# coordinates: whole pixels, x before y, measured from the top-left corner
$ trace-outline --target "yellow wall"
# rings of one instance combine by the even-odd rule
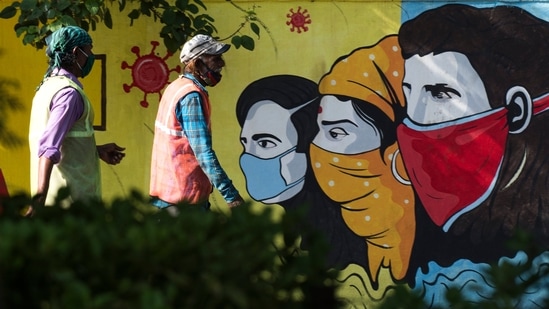
[[[239,140],[239,129],[234,110],[236,100],[245,86],[256,79],[273,74],[295,74],[318,81],[337,58],[360,46],[372,44],[385,35],[396,32],[400,23],[400,7],[397,2],[348,2],[326,1],[315,2],[295,1],[244,1],[236,3],[246,10],[255,7],[256,14],[268,28],[270,35],[263,29],[254,51],[233,48],[224,56],[227,63],[222,82],[214,88],[209,88],[213,107],[213,134],[214,146],[222,164],[243,195],[248,200],[244,178],[238,164],[238,159],[242,149]],[[158,35],[160,25],[147,18],[140,18],[130,27],[126,12],[118,13],[116,7],[112,7],[114,26],[112,30],[100,24],[97,30],[92,32],[95,54],[106,54],[106,68],[107,130],[95,133],[98,143],[114,142],[126,147],[127,156],[121,164],[113,167],[102,163],[104,197],[108,199],[127,194],[131,188],[136,188],[146,194],[148,189],[149,169],[152,135],[150,130],[153,126],[158,98],[156,94],[147,94],[148,109],[139,105],[145,94],[135,86],[127,94],[123,89],[123,84],[132,84],[131,70],[120,68],[123,61],[131,65],[138,57],[130,51],[133,46],[139,46],[141,55],[151,53],[151,41],[162,41]],[[13,30],[17,19],[13,18],[8,20],[0,19],[0,65],[3,69],[0,76],[14,78],[20,82],[19,95],[26,110],[11,114],[8,122],[10,127],[26,140],[31,103],[34,92],[47,67],[44,50],[36,50],[29,45],[24,46]],[[10,193],[29,192],[29,151],[26,142],[21,148],[0,148],[0,166],[5,176]],[[210,15],[214,16],[219,38],[225,38],[235,31],[243,19],[244,13],[225,1],[205,1]],[[308,30],[301,33],[291,32],[286,20],[291,8],[296,13],[300,7],[310,15],[311,23]],[[86,91],[98,100],[99,87],[98,83],[99,67],[97,62],[92,75],[82,80]],[[226,206],[216,191],[211,201],[221,209]],[[180,63],[175,55],[167,60],[168,66],[173,69]],[[160,57],[166,56],[166,50],[161,43],[154,52]],[[254,36],[247,26],[241,33]],[[0,8],[12,2],[2,0]],[[172,73],[172,80],[178,73]]]

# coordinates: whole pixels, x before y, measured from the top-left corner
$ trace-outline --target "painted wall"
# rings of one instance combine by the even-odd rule
[[[258,207],[275,207],[282,212],[308,206],[307,222],[325,234],[332,248],[327,262],[342,270],[342,294],[352,305],[377,303],[394,284],[404,284],[420,292],[429,303],[442,305],[447,286],[461,287],[472,301],[490,296],[493,286],[482,273],[489,263],[508,261],[521,264],[526,254],[506,249],[505,243],[517,228],[525,228],[537,235],[544,250],[549,245],[547,180],[546,143],[541,134],[547,129],[545,93],[549,93],[549,85],[544,85],[546,62],[545,47],[549,34],[549,6],[544,2],[467,2],[471,7],[444,7],[446,2],[328,1],[243,1],[236,4],[246,9],[254,9],[265,26],[253,52],[232,48],[224,57],[227,63],[221,84],[209,89],[213,108],[214,146],[222,164],[244,197]],[[105,199],[126,195],[134,187],[147,194],[153,125],[162,86],[178,75],[178,56],[169,56],[162,46],[157,46],[159,25],[141,18],[131,28],[125,14],[113,14],[114,30],[101,27],[92,34],[95,54],[102,55],[91,75],[83,80],[85,89],[95,103],[96,117],[98,143],[114,141],[128,149],[122,165],[102,167]],[[31,98],[47,67],[44,52],[22,45],[12,30],[15,20],[0,20],[0,75],[20,81],[19,95],[26,109],[9,117],[9,126],[26,139]],[[29,149],[24,146],[13,149],[0,149],[0,164],[10,192],[29,191]],[[242,21],[243,13],[226,1],[206,1],[221,38],[229,36]],[[543,308],[540,300],[547,292],[534,286],[529,295],[519,300],[520,308]],[[211,201],[217,211],[228,211],[217,191]],[[547,253],[534,257],[538,268],[549,263]],[[513,5],[510,11],[493,8],[499,4]]]

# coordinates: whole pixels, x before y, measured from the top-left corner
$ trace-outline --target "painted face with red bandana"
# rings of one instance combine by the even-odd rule
[[[479,206],[492,192],[500,170],[509,133],[518,133],[528,125],[532,109],[531,99],[523,87],[514,87],[508,91],[508,101],[524,109],[525,120],[520,126],[510,130],[509,125],[514,119],[509,120],[507,107],[492,109],[482,81],[465,55],[455,52],[446,52],[435,55],[431,54],[421,57],[416,55],[406,60],[403,87],[407,102],[407,111],[408,117],[398,129],[397,133],[400,149],[411,181],[431,219],[446,231],[459,216]]]

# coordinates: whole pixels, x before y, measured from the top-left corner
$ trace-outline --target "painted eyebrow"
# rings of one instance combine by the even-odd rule
[[[343,119],[345,120],[331,121],[324,120],[320,122],[322,123],[320,124],[325,125],[333,125],[343,123],[348,123],[356,127],[359,127],[355,123],[347,119]]]
[[[252,136],[252,140],[255,141],[256,141],[263,138],[271,138],[277,140],[279,142],[281,142],[281,140],[274,135],[270,134],[255,134]]]

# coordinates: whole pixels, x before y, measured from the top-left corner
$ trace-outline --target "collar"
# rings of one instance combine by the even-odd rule
[[[184,73],[184,74],[180,76],[183,77],[190,79],[194,83],[201,89],[207,93],[208,92],[205,86],[203,86],[193,74],[189,73]]]
[[[70,79],[74,82],[81,88],[83,89],[83,85],[82,84],[74,74],[67,70],[63,68],[54,68],[50,75],[51,76],[64,76]]]

